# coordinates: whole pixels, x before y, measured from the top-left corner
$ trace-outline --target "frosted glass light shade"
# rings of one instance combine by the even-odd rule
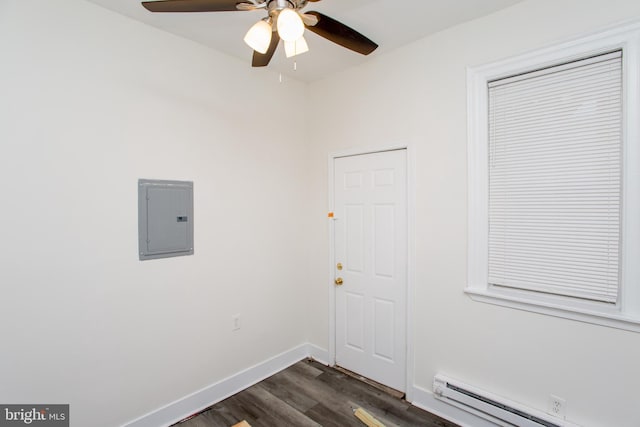
[[[298,40],[291,42],[286,40],[284,44],[285,48],[286,57],[289,58],[309,51],[308,45],[304,37],[300,37]]]
[[[277,29],[281,39],[292,42],[298,40],[304,34],[304,24],[298,13],[292,9],[284,9],[279,14],[277,20]]]
[[[266,53],[270,45],[272,34],[272,28],[270,24],[264,20],[260,20],[249,29],[244,38],[245,43],[251,47],[254,50],[262,54]]]

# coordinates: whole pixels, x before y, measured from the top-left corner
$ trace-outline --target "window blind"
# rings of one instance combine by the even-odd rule
[[[611,303],[617,302],[620,273],[622,117],[622,52],[618,51],[490,82],[489,89],[489,284]]]

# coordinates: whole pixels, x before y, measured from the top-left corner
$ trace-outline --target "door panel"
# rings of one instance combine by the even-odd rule
[[[394,359],[394,320],[395,302],[379,299],[375,299],[374,306],[374,316],[375,320],[374,327],[374,355],[387,359],[392,362]]]
[[[344,219],[346,223],[345,231],[346,259],[345,257],[347,268],[353,272],[363,272],[364,266],[364,253],[365,249],[364,234],[364,211],[362,205],[347,205],[344,210],[345,214]]]
[[[360,350],[364,350],[364,299],[363,295],[352,293],[347,293],[346,296],[347,300],[346,309],[347,318],[346,319],[346,344],[351,347]]]
[[[382,277],[393,278],[394,274],[395,255],[394,257],[395,247],[394,237],[397,233],[395,229],[395,206],[391,205],[376,205],[373,212],[374,216],[373,221],[374,239],[374,260],[373,271],[376,276]]]
[[[343,284],[336,287],[336,364],[401,391],[405,391],[406,352],[407,229],[406,149],[334,159],[335,264],[343,263],[343,270],[335,270],[335,276],[343,278]]]

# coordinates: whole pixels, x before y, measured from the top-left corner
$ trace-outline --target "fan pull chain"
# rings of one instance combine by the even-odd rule
[[[297,71],[297,61],[294,61],[294,65],[293,67],[294,71]]]
[[[282,83],[283,82],[282,73],[280,73],[279,76],[279,83]]]

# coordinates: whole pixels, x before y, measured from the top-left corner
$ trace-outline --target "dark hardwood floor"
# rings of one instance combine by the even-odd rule
[[[219,403],[197,416],[176,425],[180,427],[229,427],[245,419],[252,427],[296,426],[357,427],[365,426],[352,414],[356,408],[361,407],[387,427],[419,426],[424,427],[456,427],[456,425],[415,407],[380,390],[334,369],[310,360],[300,362],[249,388]]]

